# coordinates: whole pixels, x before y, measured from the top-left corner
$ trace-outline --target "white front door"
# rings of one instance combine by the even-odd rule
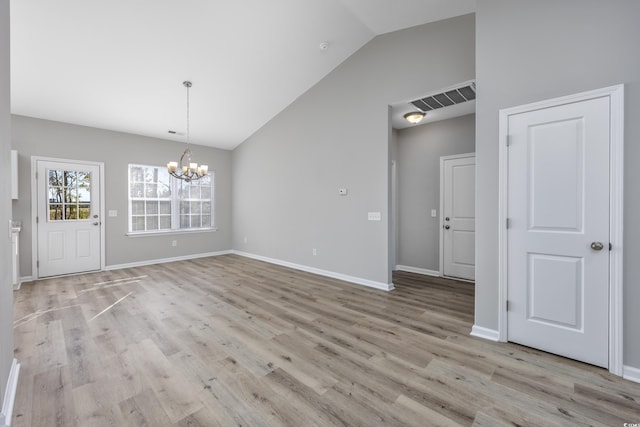
[[[442,275],[470,280],[475,280],[475,154],[457,156],[441,157],[441,177],[442,205],[441,209],[442,227]]]
[[[610,97],[596,98],[510,115],[508,121],[508,215],[507,244],[508,340],[603,367],[608,367],[609,295],[609,244],[610,240],[609,195]]]
[[[96,164],[88,164],[39,160],[36,162],[37,200],[37,277],[45,277],[97,270],[101,269],[101,252],[100,167]]]

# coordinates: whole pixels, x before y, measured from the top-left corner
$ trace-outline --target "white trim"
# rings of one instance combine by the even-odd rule
[[[506,308],[507,294],[507,281],[508,273],[507,258],[508,248],[507,244],[508,238],[506,230],[506,222],[508,215],[508,153],[507,139],[508,135],[508,125],[509,113],[505,110],[499,110],[499,136],[498,140],[499,150],[499,165],[498,169],[499,181],[498,193],[499,198],[498,203],[498,295],[498,341],[503,342],[507,342],[507,312]]]
[[[454,155],[442,156],[441,155],[439,164],[440,170],[439,181],[440,179],[439,188],[439,213],[440,211],[439,220],[439,269],[443,277],[449,277],[444,275],[444,233],[443,229],[444,223],[444,162],[448,160],[453,160],[463,158],[469,158],[471,157],[476,158],[476,152],[472,153],[467,153]],[[466,281],[470,279],[462,279]],[[475,273],[474,275],[474,281],[475,279]]]
[[[38,214],[38,192],[36,176],[37,170],[37,162],[41,161],[67,163],[96,166],[99,170],[100,186],[100,232],[101,245],[100,250],[100,270],[105,269],[106,257],[106,247],[105,230],[106,226],[105,215],[105,176],[104,171],[105,169],[104,162],[86,161],[71,159],[63,159],[50,157],[32,156],[31,159],[31,219],[32,241],[32,278],[39,279],[37,264],[38,250],[38,227],[36,222],[36,218]]]
[[[210,181],[209,186],[211,190],[210,201],[212,209],[210,215],[212,222],[209,227],[193,228],[181,228],[180,211],[181,213],[180,203],[182,202],[179,189],[184,181],[177,179],[172,176],[168,176],[168,181],[161,184],[168,184],[170,191],[170,196],[163,199],[171,204],[170,221],[170,229],[166,230],[132,231],[133,223],[132,204],[134,200],[131,195],[132,181],[132,175],[131,171],[132,167],[137,168],[161,170],[165,170],[165,166],[136,163],[129,163],[127,175],[127,199],[128,203],[127,212],[127,220],[128,222],[126,235],[130,237],[137,237],[143,235],[151,235],[164,234],[174,232],[178,233],[187,232],[206,232],[218,230],[215,226],[215,172],[212,170],[203,176],[210,176]],[[136,201],[146,202],[148,199],[145,197],[137,197]],[[157,198],[151,198],[150,200],[155,201],[160,200]],[[206,214],[200,212],[200,218]],[[158,180],[157,184],[162,183]],[[207,200],[200,198],[201,201]]]
[[[624,366],[623,369],[623,375],[622,375],[624,379],[635,382],[640,383],[640,369],[638,368],[633,367],[629,366]]]
[[[498,328],[500,341],[507,341],[507,313],[506,309],[507,293],[507,235],[506,228],[508,192],[508,151],[507,144],[509,116],[545,108],[604,97],[610,97],[610,241],[613,249],[609,253],[610,258],[609,295],[609,372],[619,376],[623,375],[623,184],[624,174],[623,170],[624,122],[624,85],[621,84],[600,89],[524,105],[500,110],[499,115],[499,212],[498,216],[499,244]]]
[[[430,276],[441,277],[441,275],[439,271],[420,268],[402,265],[396,265],[395,270],[408,272],[425,275]]]
[[[499,342],[499,331],[479,326],[474,324],[471,331],[470,335],[492,341]]]
[[[17,389],[20,366],[15,358],[13,360],[7,382],[2,408],[2,412],[0,414],[0,427],[10,427]]]
[[[126,232],[125,235],[132,238],[143,237],[157,236],[172,235],[191,234],[198,233],[205,233],[214,232],[218,231],[218,228],[200,228],[198,229],[186,229],[164,230],[151,231],[133,232]]]
[[[624,207],[623,203],[624,163],[623,153],[624,147],[624,85],[619,85],[610,88],[609,94],[610,100],[610,194],[610,241],[613,249],[609,252],[610,263],[609,276],[609,372],[622,377],[624,371],[623,358],[623,261],[623,217]]]
[[[386,291],[390,291],[394,289],[393,283],[385,284],[381,282],[377,282],[362,278],[355,277],[302,265],[267,257],[234,250],[226,250],[222,251],[197,254],[168,258],[148,260],[123,264],[117,264],[106,266],[102,271],[116,270],[171,262],[182,261],[200,258],[233,254],[274,264],[283,266],[294,269],[337,279]]]
[[[389,253],[389,275],[392,280],[392,271],[398,260],[398,244],[399,240],[398,221],[398,197],[397,162],[394,160],[391,161],[391,182],[390,186],[391,190],[390,199],[390,223],[389,227],[390,233],[389,240],[390,244]]]
[[[233,252],[228,250],[226,251],[222,251],[189,255],[168,258],[156,259],[147,260],[129,263],[109,265],[104,268],[104,271],[116,270],[137,267],[158,264],[180,261],[209,257],[225,255],[232,253]]]
[[[14,291],[19,290],[20,290],[22,283],[34,281],[32,276],[23,276],[19,278],[19,282],[17,286],[14,286]]]
[[[283,266],[290,268],[307,272],[341,280],[385,291],[390,291],[394,289],[393,283],[386,284],[381,282],[372,281],[367,279],[351,276],[307,266],[276,259],[234,250],[232,250],[231,253],[241,256]]]

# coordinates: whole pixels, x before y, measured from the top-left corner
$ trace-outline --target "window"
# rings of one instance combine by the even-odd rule
[[[69,221],[88,220],[91,212],[91,173],[87,172],[71,170],[48,170],[48,199],[49,221]]]
[[[165,231],[211,229],[214,223],[213,212],[213,176],[211,172],[197,181],[187,182],[170,177],[165,167],[129,164],[129,233],[136,233],[160,232]]]

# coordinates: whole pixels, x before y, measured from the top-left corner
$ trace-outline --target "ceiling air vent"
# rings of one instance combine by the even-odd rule
[[[427,111],[445,107],[453,105],[476,99],[475,83],[470,84],[462,87],[449,90],[445,92],[412,101],[410,103],[421,110],[426,112]]]

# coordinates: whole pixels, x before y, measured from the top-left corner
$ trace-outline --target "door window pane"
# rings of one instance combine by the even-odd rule
[[[50,204],[49,207],[49,218],[51,221],[62,220],[63,218],[63,208],[62,204]]]
[[[49,208],[49,221],[66,221],[89,220],[91,215],[91,173],[89,172],[70,170],[47,170],[48,179],[47,200]]]
[[[78,219],[84,219],[82,220],[90,219],[91,213],[91,206],[88,204],[79,204],[78,207]]]

